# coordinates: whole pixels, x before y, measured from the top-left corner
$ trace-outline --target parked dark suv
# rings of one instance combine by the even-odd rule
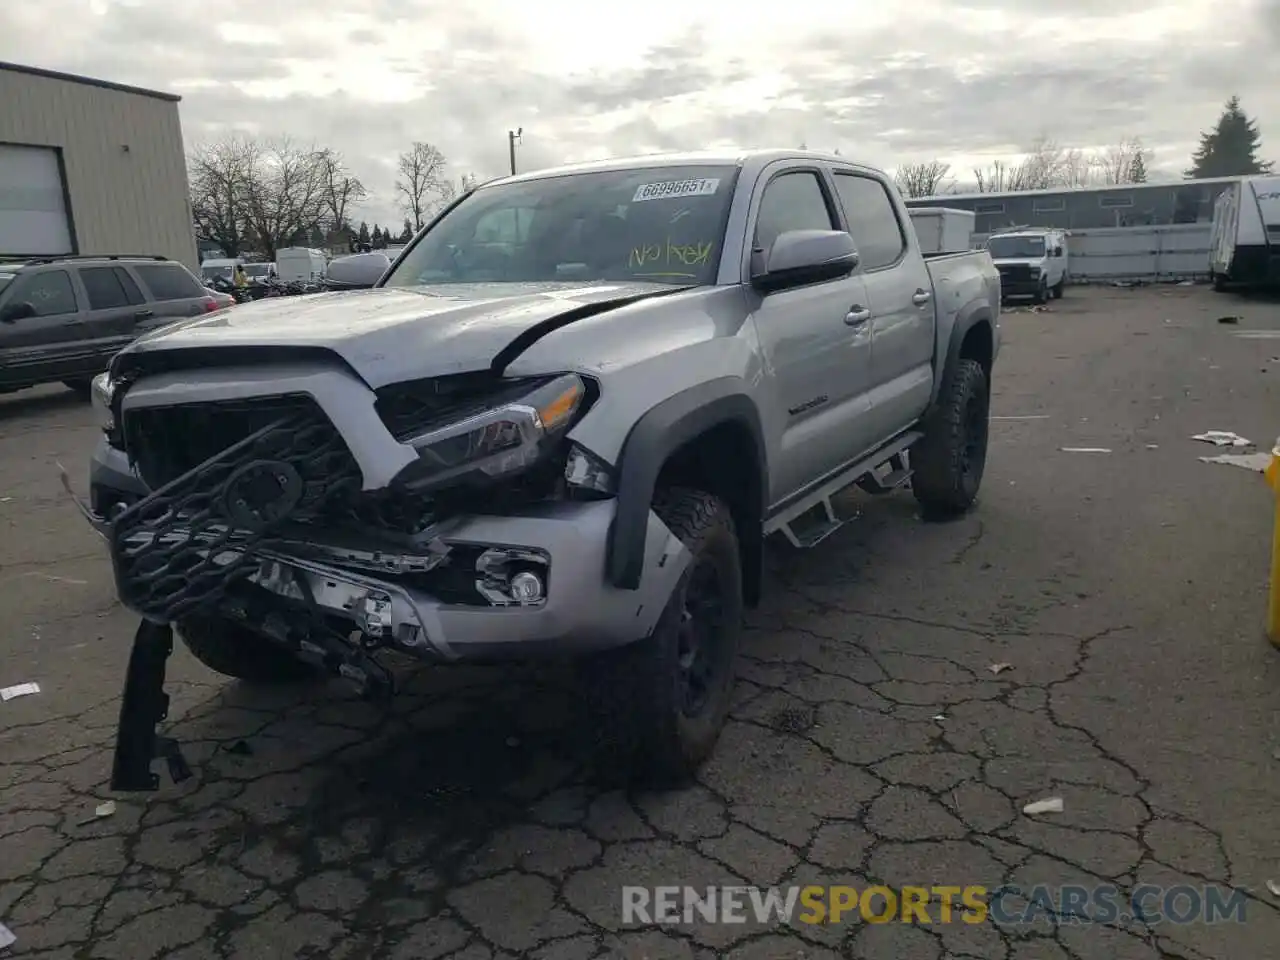
[[[105,371],[112,356],[142,333],[176,320],[216,311],[222,305],[183,264],[158,256],[101,256],[51,257],[0,263],[0,394],[46,383],[61,382],[88,398],[93,376]]]

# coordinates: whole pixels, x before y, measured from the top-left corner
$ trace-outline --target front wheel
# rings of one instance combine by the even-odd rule
[[[924,436],[910,452],[913,494],[927,516],[941,517],[961,514],[970,507],[976,498],[985,469],[989,429],[989,386],[984,368],[974,360],[963,359],[958,361],[948,380],[933,412],[926,423]]]
[[[298,659],[275,642],[225,618],[213,616],[197,616],[180,621],[177,625],[178,634],[192,654],[203,664],[218,673],[257,685],[279,685],[299,682],[318,676],[317,672],[310,664]]]
[[[1065,274],[1053,288],[1053,293],[1054,299],[1060,300],[1064,296],[1066,280],[1065,281]]]
[[[609,763],[618,763],[629,778],[638,775],[652,787],[685,784],[712,752],[729,712],[744,610],[740,552],[734,524],[727,504],[711,494],[689,489],[672,489],[659,494],[652,508],[689,551],[692,558],[652,633],[645,639],[592,659],[586,666],[586,690],[601,721],[599,730]]]
[[[1042,279],[1033,298],[1033,302],[1038,305],[1046,303],[1049,298],[1049,290],[1046,280]]]

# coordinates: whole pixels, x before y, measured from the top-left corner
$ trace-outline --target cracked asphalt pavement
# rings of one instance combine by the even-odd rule
[[[1008,313],[992,411],[996,418],[980,505],[950,524],[922,524],[909,493],[841,502],[856,519],[812,552],[770,551],[766,604],[751,616],[733,716],[697,787],[669,794],[624,795],[599,784],[585,765],[578,698],[558,669],[401,669],[404,692],[389,712],[356,701],[339,687],[260,693],[209,673],[180,647],[170,661],[173,731],[196,774],[153,795],[121,795],[114,816],[91,819],[106,792],[118,698],[135,620],[115,602],[105,551],[60,492],[54,462],[64,462],[81,485],[94,433],[88,409],[57,387],[0,399],[0,546],[1,686],[38,681],[42,692],[0,704],[0,919],[18,938],[3,956],[188,960],[296,958],[781,958],[1262,960],[1280,943],[1280,901],[1265,885],[1280,878],[1280,655],[1263,637],[1272,502],[1260,474],[1196,460],[1221,451],[1188,438],[1207,429],[1233,430],[1267,447],[1279,430],[1280,341],[1237,336],[1280,324],[1276,306],[1179,286],[1132,290],[1073,288],[1047,311]],[[735,884],[1085,884],[1233,885],[1248,891],[1244,924],[1035,923],[622,926],[621,886]],[[1056,795],[1065,812],[1027,817],[1022,805]],[[1061,447],[1106,447],[1111,453],[1063,453]]]

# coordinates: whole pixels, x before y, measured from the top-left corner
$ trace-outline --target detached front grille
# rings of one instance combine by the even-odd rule
[[[267,545],[283,527],[320,522],[334,514],[347,514],[361,489],[361,471],[337,431],[310,398],[291,398],[255,404],[204,404],[131,411],[124,424],[128,447],[152,493],[120,514],[111,528],[110,546],[120,598],[126,605],[150,618],[170,622],[219,600],[231,584],[255,570],[256,562],[249,554],[253,547]]]

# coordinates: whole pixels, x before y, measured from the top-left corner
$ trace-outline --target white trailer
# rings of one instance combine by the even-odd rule
[[[1244,177],[1226,186],[1215,201],[1210,238],[1209,274],[1215,289],[1221,291],[1231,287],[1255,287],[1280,283],[1280,177]]]
[[[320,250],[302,247],[290,247],[277,250],[276,263],[278,279],[285,282],[310,282],[323,280],[326,276],[327,260]]]
[[[969,210],[941,207],[910,208],[909,213],[919,241],[922,253],[931,254],[964,252],[971,249],[975,222],[975,213]]]

